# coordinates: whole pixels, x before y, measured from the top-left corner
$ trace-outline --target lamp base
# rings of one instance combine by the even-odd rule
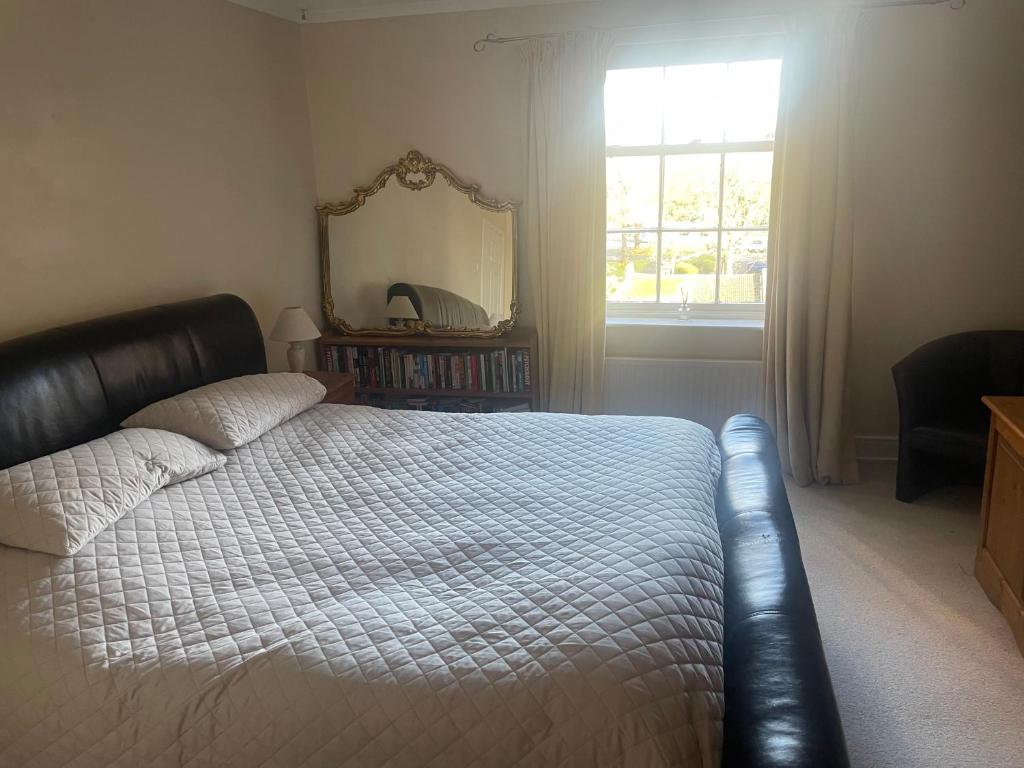
[[[287,351],[287,356],[290,372],[300,373],[304,371],[305,349],[301,342],[291,342]]]

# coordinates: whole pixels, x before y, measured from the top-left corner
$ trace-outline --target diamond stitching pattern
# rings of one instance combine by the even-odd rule
[[[127,427],[148,427],[176,432],[193,438],[214,448],[225,450],[243,445],[322,400],[327,392],[324,386],[305,374],[285,372],[242,376],[209,384],[152,404],[129,417],[121,425]]]
[[[73,555],[95,535],[162,486],[188,479],[222,466],[227,458],[186,437],[156,430],[129,429],[0,471],[0,543],[57,555]]]
[[[222,469],[157,491],[67,559],[0,547],[4,599],[0,664],[0,765],[351,765],[714,765],[720,753],[722,705],[722,559],[713,505],[720,460],[710,431],[673,419],[516,414],[432,414],[325,405],[314,407],[228,455]]]

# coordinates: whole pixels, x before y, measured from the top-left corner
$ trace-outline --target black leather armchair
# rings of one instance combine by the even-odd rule
[[[925,344],[892,367],[899,408],[899,457],[896,498],[909,503],[930,490],[945,485],[960,483],[979,484],[983,477],[989,416],[980,398],[985,395],[1024,395],[1024,331],[977,331],[950,335]]]

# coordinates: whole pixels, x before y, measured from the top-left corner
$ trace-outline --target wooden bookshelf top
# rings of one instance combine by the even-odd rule
[[[355,391],[360,394],[390,396],[398,398],[433,397],[457,397],[467,399],[511,399],[530,400],[534,397],[532,391],[518,392],[503,392],[442,389],[407,389],[368,387],[356,387]]]
[[[534,348],[536,341],[536,334],[533,329],[517,328],[502,336],[494,338],[428,336],[349,336],[333,334],[325,334],[318,340],[322,345],[329,345],[388,347],[469,349],[498,349],[508,347],[523,347]]]

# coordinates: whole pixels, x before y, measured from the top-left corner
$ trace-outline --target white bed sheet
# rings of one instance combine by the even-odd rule
[[[0,547],[0,766],[111,766],[127,765],[337,766],[714,766],[720,761],[722,705],[722,554],[713,508],[720,461],[711,432],[676,419],[515,414],[430,414],[322,404],[229,454],[224,469],[159,491],[70,558]]]

